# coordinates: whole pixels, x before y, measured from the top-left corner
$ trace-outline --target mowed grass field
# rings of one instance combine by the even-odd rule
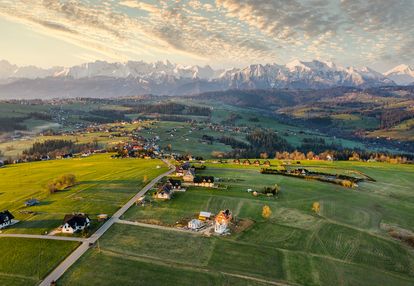
[[[37,285],[40,280],[63,260],[72,251],[77,247],[78,243],[74,242],[51,240],[20,238],[6,238],[2,237],[0,240],[0,251],[1,255],[0,264],[0,285],[15,286]]]
[[[199,211],[210,211],[215,213],[228,207],[238,219],[249,219],[255,221],[250,228],[227,237],[205,237],[195,234],[126,225],[115,225],[101,240],[99,249],[91,249],[60,281],[64,285],[97,285],[121,284],[126,285],[192,285],[196,280],[198,285],[252,285],[266,281],[279,282],[295,285],[414,285],[414,251],[410,246],[392,238],[382,229],[381,224],[395,225],[408,230],[414,231],[414,192],[411,185],[414,180],[414,168],[409,165],[394,165],[377,163],[327,162],[302,162],[315,168],[329,168],[344,171],[362,172],[374,178],[377,182],[364,182],[356,189],[349,189],[327,183],[280,176],[259,174],[258,168],[227,165],[226,168],[209,168],[199,174],[212,175],[223,180],[220,184],[228,186],[227,190],[215,190],[199,188],[191,188],[184,193],[176,193],[173,201],[155,202],[151,206],[131,208],[122,219],[158,223],[173,227],[179,219],[195,217]],[[254,197],[245,191],[249,188],[259,190],[265,186],[271,186],[277,182],[282,188],[280,198]],[[273,213],[269,219],[264,219],[261,215],[263,205],[269,205]],[[321,204],[321,215],[315,215],[311,209],[315,201]],[[92,264],[95,271],[86,268]],[[123,275],[111,275],[112,271]]]
[[[88,213],[93,221],[93,227],[96,227],[96,215],[103,213],[111,215],[147,183],[168,169],[161,160],[127,159],[111,159],[109,154],[100,154],[84,158],[57,160],[10,165],[0,169],[0,210],[9,210],[20,222],[4,230],[5,233],[25,233],[42,234],[61,225],[64,215],[76,212]],[[75,174],[78,183],[69,189],[50,194],[46,189],[47,183],[63,174]],[[24,202],[31,198],[35,198],[41,201],[39,205],[25,208]],[[30,215],[26,212],[35,212]]]

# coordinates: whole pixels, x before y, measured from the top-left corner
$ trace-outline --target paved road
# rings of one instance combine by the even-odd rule
[[[73,252],[38,285],[43,286],[50,286],[51,282],[56,281],[87,251],[89,249],[90,245],[95,243],[116,221],[135,203],[137,199],[144,195],[147,192],[161,179],[165,176],[170,174],[176,169],[168,161],[164,160],[164,161],[170,168],[170,170],[160,175],[154,179],[132,198],[123,206],[106,222],[92,235],[88,238]]]
[[[0,234],[0,238],[3,237],[24,238],[43,239],[55,240],[72,241],[84,242],[86,239],[87,238],[73,237],[56,236],[44,235],[39,235],[21,234]]]

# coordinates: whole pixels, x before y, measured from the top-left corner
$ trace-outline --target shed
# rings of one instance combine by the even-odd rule
[[[207,220],[211,218],[211,214],[210,212],[200,211],[199,216],[199,218],[198,219],[203,221]]]

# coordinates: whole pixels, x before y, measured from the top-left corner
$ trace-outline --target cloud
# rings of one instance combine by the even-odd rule
[[[219,65],[241,65],[254,62],[282,62],[292,58],[337,58],[355,63],[385,59],[411,61],[414,56],[412,47],[414,43],[414,18],[411,14],[414,9],[414,1],[410,0],[271,0],[211,0],[207,1],[193,0],[159,1],[139,0],[106,0],[98,1],[76,0],[0,0],[0,16],[23,24],[37,32],[69,42],[89,51],[82,51],[83,55],[98,53],[115,60],[146,58],[178,58],[188,62],[197,61]]]

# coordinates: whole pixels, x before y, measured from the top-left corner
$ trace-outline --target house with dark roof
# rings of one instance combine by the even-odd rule
[[[84,214],[67,214],[69,215],[65,215],[63,224],[62,229],[62,233],[67,233],[72,234],[76,232],[81,231],[90,226],[90,220],[88,216]]]
[[[168,184],[170,184],[173,189],[181,189],[181,180],[177,180],[170,178],[168,180]]]
[[[214,177],[212,176],[198,176],[194,178],[193,182],[195,186],[210,187],[214,187]]]
[[[6,211],[0,212],[0,229],[2,229],[6,227],[11,225],[14,218],[14,217],[8,210],[4,210]]]
[[[171,185],[167,183],[168,184],[165,184],[159,188],[156,194],[156,198],[161,199],[170,200],[172,196],[173,192],[172,186]]]

